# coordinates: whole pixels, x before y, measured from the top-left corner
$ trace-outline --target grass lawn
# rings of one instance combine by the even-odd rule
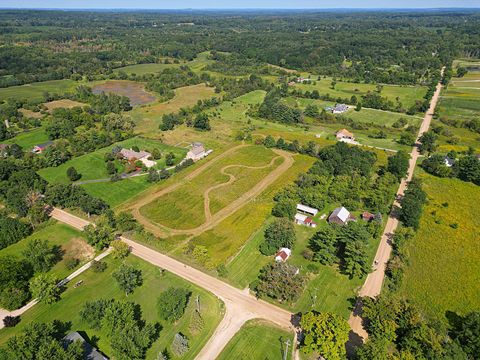
[[[43,93],[46,91],[50,93],[62,94],[68,92],[72,92],[79,83],[75,81],[67,79],[62,80],[54,80],[42,82],[38,82],[19,86],[14,86],[0,89],[0,101],[10,98],[23,99],[25,98],[35,100],[39,100],[43,99]]]
[[[159,126],[162,120],[162,115],[170,113],[176,113],[182,108],[194,106],[197,102],[199,100],[207,99],[215,96],[214,89],[206,86],[203,84],[199,84],[175,89],[175,97],[169,101],[142,106],[136,108],[129,113],[136,124],[136,131],[141,133],[149,137],[159,137],[161,133]]]
[[[106,202],[114,209],[126,201],[152,186],[152,183],[149,183],[146,176],[139,176],[115,182],[106,182],[85,184],[81,185],[90,195],[103,199]]]
[[[110,177],[106,170],[106,164],[104,160],[104,155],[108,152],[115,146],[120,145],[126,148],[130,148],[133,146],[138,146],[140,150],[152,151],[154,148],[158,148],[163,154],[170,152],[174,152],[176,159],[176,163],[180,162],[184,157],[187,151],[186,149],[173,147],[164,144],[158,141],[139,137],[135,137],[95,151],[72,159],[57,167],[52,167],[41,169],[38,173],[50,183],[69,183],[70,181],[66,174],[67,169],[72,166],[82,175],[80,181],[100,179],[104,179]],[[161,159],[157,160],[157,167],[161,168],[165,166],[165,155]]]
[[[29,131],[23,132],[12,138],[5,141],[5,143],[10,144],[14,143],[22,147],[23,150],[27,151],[32,149],[34,145],[44,143],[50,140],[42,127]]]
[[[26,249],[27,245],[31,240],[36,239],[48,240],[50,245],[59,246],[62,252],[62,260],[57,263],[50,271],[60,279],[64,278],[74,271],[66,268],[64,260],[69,257],[77,258],[83,262],[92,259],[96,251],[87,244],[81,232],[61,223],[57,223],[52,220],[46,226],[24,239],[1,250],[0,251],[0,256],[17,256],[19,259],[23,257],[22,252]]]
[[[400,293],[420,305],[429,316],[446,322],[445,314],[448,311],[458,312],[459,316],[480,308],[480,249],[479,245],[480,233],[480,220],[478,216],[479,211],[480,187],[457,179],[444,179],[435,177],[418,170],[419,175],[423,179],[424,189],[428,196],[428,202],[424,208],[419,229],[415,236],[406,246],[409,256],[409,264],[406,269]],[[459,225],[456,229],[454,224]]]
[[[274,360],[283,359],[287,340],[290,340],[290,347],[288,348],[287,359],[291,359],[292,355],[293,333],[284,330],[266,321],[253,320],[246,323],[227,345],[219,356],[217,360],[245,360],[243,359]]]
[[[179,278],[169,273],[161,273],[159,268],[130,255],[126,260],[127,263],[135,266],[142,271],[143,285],[127,297],[118,287],[110,274],[119,266],[119,261],[111,258],[105,258],[108,265],[107,270],[103,273],[94,273],[90,269],[79,276],[77,280],[83,280],[83,284],[76,289],[70,284],[59,302],[49,305],[39,304],[23,315],[21,323],[14,328],[0,329],[0,345],[4,344],[10,337],[18,333],[30,322],[47,322],[55,319],[71,322],[71,331],[84,331],[89,339],[104,353],[110,357],[111,353],[109,341],[101,331],[91,329],[79,318],[79,312],[85,302],[102,298],[107,299],[114,298],[119,300],[135,302],[141,306],[142,316],[147,322],[159,322],[162,327],[158,338],[148,352],[146,358],[155,359],[158,353],[166,348],[171,353],[170,348],[174,335],[178,332],[185,334],[189,339],[190,351],[182,359],[193,359],[213,333],[223,314],[223,304],[214,296]],[[188,306],[182,318],[174,324],[170,324],[160,319],[156,306],[158,296],[170,286],[188,288],[192,292]],[[190,321],[195,308],[195,299],[199,295],[200,309],[205,325],[199,334],[193,334],[189,328]]]
[[[219,161],[210,167],[203,173],[192,180],[184,184],[174,191],[154,200],[140,209],[141,213],[152,221],[171,228],[184,229],[194,228],[200,225],[205,221],[204,210],[204,193],[213,186],[225,183],[229,180],[229,176],[221,174],[221,169],[228,165],[267,166],[276,155],[269,149],[258,146],[252,146],[240,149],[230,156]],[[233,175],[237,178],[231,185],[210,191],[210,209],[212,214],[219,211],[239,196],[250,189],[279,164],[277,161],[274,166],[263,169],[240,169],[234,167],[226,170]]]
[[[322,78],[320,81],[316,80],[316,84],[295,84],[295,88],[305,91],[309,91],[318,90],[321,95],[329,94],[335,97],[349,98],[354,95],[360,100],[360,97],[370,91],[372,92],[376,90],[376,84],[371,84],[355,83],[338,81],[334,89],[330,88],[332,80],[331,78]],[[409,108],[414,104],[416,100],[421,100],[427,91],[426,87],[420,86],[398,86],[385,84],[381,93],[381,97],[386,97],[393,102],[396,103],[396,98],[398,97],[405,108]],[[312,79],[316,79],[318,76],[312,76]]]

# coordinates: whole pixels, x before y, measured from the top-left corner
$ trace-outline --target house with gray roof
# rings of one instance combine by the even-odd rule
[[[80,333],[76,332],[69,332],[63,339],[63,343],[65,348],[71,344],[77,341],[81,342],[83,346],[84,350],[84,360],[108,360],[108,358],[106,357],[84,339]]]
[[[348,223],[350,221],[356,221],[356,218],[353,216],[351,214],[345,207],[338,207],[331,213],[328,219],[329,224],[330,223],[334,223],[340,225],[344,225]]]

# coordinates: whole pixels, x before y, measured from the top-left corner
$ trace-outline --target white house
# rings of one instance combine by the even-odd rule
[[[314,216],[316,216],[318,212],[318,210],[314,208],[306,206],[306,205],[301,204],[297,204],[297,210],[304,213]]]
[[[349,107],[347,105],[343,104],[336,104],[332,109],[332,113],[335,114],[341,114],[347,111],[348,111]]]
[[[355,140],[353,133],[350,132],[346,129],[342,129],[338,131],[337,130],[336,136],[337,140],[342,141],[346,141],[346,142]]]
[[[188,159],[192,159],[193,161],[197,161],[207,156],[212,152],[210,150],[206,151],[204,146],[203,144],[198,142],[194,142],[190,151],[187,153],[186,158]]]
[[[316,228],[317,224],[318,223],[314,222],[312,218],[307,216],[303,214],[297,213],[295,216],[295,223],[299,225],[303,225],[309,227]]]
[[[278,262],[285,262],[291,255],[291,250],[287,248],[281,248],[277,253],[275,256],[275,261]]]

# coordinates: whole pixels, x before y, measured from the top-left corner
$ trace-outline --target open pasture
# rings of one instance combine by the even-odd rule
[[[479,210],[480,187],[457,179],[443,178],[438,178],[418,170],[419,174],[423,180],[424,188],[428,196],[428,202],[424,207],[419,230],[414,237],[406,245],[406,249],[409,254],[409,260],[402,283],[401,294],[412,300],[421,306],[426,313],[433,317],[446,322],[445,316],[447,311],[452,311],[462,315],[480,308],[480,250],[478,241],[480,237],[480,221],[478,215]]]
[[[110,80],[103,83],[98,84],[92,87],[92,91],[94,94],[109,93],[113,93],[119,95],[129,97],[131,106],[142,105],[147,104],[155,101],[157,98],[156,96],[146,91],[144,85],[141,83],[131,81],[121,80]]]
[[[150,323],[156,322],[160,324],[159,336],[145,355],[147,359],[156,359],[158,354],[166,349],[171,354],[171,344],[176,333],[180,332],[189,338],[189,351],[180,359],[185,360],[194,359],[197,354],[212,334],[223,315],[223,310],[221,302],[211,294],[169,273],[162,273],[158,268],[130,255],[124,262],[142,271],[143,284],[127,297],[112,278],[112,272],[116,270],[122,261],[106,257],[107,269],[102,273],[95,273],[89,270],[79,275],[75,282],[79,280],[84,280],[80,287],[74,288],[73,284],[69,284],[66,290],[61,296],[61,300],[51,305],[38,304],[23,315],[21,323],[13,328],[5,328],[0,330],[0,346],[5,344],[8,339],[22,331],[26,325],[32,322],[49,322],[55,320],[71,323],[70,331],[83,331],[89,339],[96,339],[97,348],[111,359],[112,351],[106,334],[100,330],[90,329],[80,317],[79,313],[85,302],[100,299],[116,299],[122,301],[130,301],[140,305],[143,319]],[[161,319],[157,309],[157,297],[171,286],[185,288],[191,291],[190,299],[184,314],[181,319],[172,324]],[[196,306],[195,300],[199,295],[200,310],[205,325],[200,331],[193,333],[190,327]]]
[[[359,98],[369,92],[372,92],[376,90],[376,84],[353,83],[349,82],[337,81],[334,89],[331,88],[332,78],[323,78],[320,80],[313,80],[318,78],[312,75],[312,79],[316,84],[295,84],[294,87],[303,91],[309,91],[318,90],[321,95],[329,94],[334,97],[349,98],[354,95]],[[426,92],[426,87],[420,86],[401,86],[384,84],[381,94],[382,97],[386,97],[393,102],[396,103],[397,96],[405,108],[408,108],[415,104],[415,100],[422,100]]]
[[[68,92],[72,92],[78,84],[78,82],[67,79],[62,80],[54,80],[42,82],[38,82],[19,86],[14,86],[6,88],[0,88],[0,102],[9,98],[21,99],[42,100],[44,97],[44,92],[46,92],[58,94],[62,94]]]
[[[207,99],[215,96],[214,89],[206,86],[205,84],[194,85],[175,89],[175,97],[168,101],[141,107],[135,109],[130,113],[136,124],[136,131],[141,133],[149,137],[158,137],[160,133],[159,126],[162,120],[162,115],[170,113],[176,113],[182,108],[194,106],[197,102],[199,100]]]
[[[233,154],[218,161],[199,175],[172,191],[154,200],[140,209],[140,213],[153,222],[174,229],[192,229],[204,223],[210,217],[257,184],[260,180],[279,165],[275,154],[269,149],[262,147],[250,146],[236,150]]]
[[[23,132],[12,138],[5,141],[5,143],[10,144],[14,143],[22,147],[23,151],[28,151],[32,149],[34,145],[44,143],[49,141],[48,135],[45,133],[44,128],[40,127],[29,131]]]
[[[69,109],[77,107],[82,107],[87,106],[87,104],[76,101],[75,101],[68,99],[63,99],[59,100],[56,100],[45,103],[44,104],[48,111],[52,111],[58,108],[64,108]]]

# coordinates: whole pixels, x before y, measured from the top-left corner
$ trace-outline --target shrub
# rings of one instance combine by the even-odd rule
[[[70,257],[65,259],[65,267],[69,270],[73,270],[79,263],[79,259]]]
[[[3,290],[0,294],[0,305],[5,309],[11,311],[19,308],[25,304],[30,297],[30,293],[26,289],[22,288],[10,287],[12,288],[7,288]]]
[[[157,305],[160,316],[165,320],[172,322],[180,319],[183,315],[187,305],[189,297],[191,293],[187,290],[182,288],[176,288],[170,287],[160,295],[157,301]]]
[[[66,172],[67,176],[71,182],[76,181],[80,179],[81,177],[81,173],[80,175],[74,167],[69,167]]]
[[[91,267],[92,271],[96,273],[100,273],[106,270],[107,266],[107,264],[106,263],[102,261],[92,260]]]
[[[4,326],[7,327],[15,327],[20,321],[20,316],[6,316],[3,320]]]

